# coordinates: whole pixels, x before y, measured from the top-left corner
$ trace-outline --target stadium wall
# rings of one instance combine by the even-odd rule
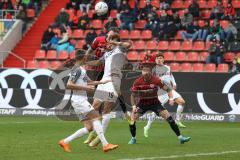
[[[11,51],[16,45],[20,40],[22,37],[22,28],[23,22],[20,20],[16,20],[12,21],[8,20],[4,20],[4,22],[8,24],[13,24],[11,25],[7,25],[8,29],[7,33],[5,34],[3,38],[0,42],[0,66],[2,63]]]
[[[69,71],[53,71],[46,69],[31,70],[17,69],[0,69],[0,115],[43,115],[47,116],[54,115],[65,118],[69,116],[75,117],[70,104],[71,90],[65,90],[65,85]],[[180,72],[174,74],[177,84],[177,91],[183,96],[186,101],[186,107],[184,117],[187,120],[202,120],[225,121],[240,121],[240,96],[239,92],[240,84],[240,74],[216,73],[186,73]],[[128,105],[128,110],[131,110],[130,101],[130,88],[136,78],[141,73],[137,72],[124,72],[124,77],[122,83],[122,92]],[[116,103],[115,110],[120,112],[114,112],[114,117],[121,117],[120,107]],[[166,106],[171,112],[175,112],[176,107]],[[93,76],[93,73],[88,74]],[[92,98],[89,99],[91,102]]]

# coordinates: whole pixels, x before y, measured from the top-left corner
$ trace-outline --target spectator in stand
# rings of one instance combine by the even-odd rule
[[[140,15],[140,19],[148,19],[148,15],[151,14],[153,6],[151,5],[150,0],[147,0],[146,2],[146,6],[141,10]]]
[[[51,38],[50,43],[51,46],[50,47],[51,51],[53,48],[53,50],[57,50],[55,49],[57,48],[59,39],[60,39],[58,34],[56,33],[53,34],[55,35]]]
[[[21,4],[25,7],[23,8],[31,8],[32,7],[31,0],[21,0]]]
[[[131,10],[130,9],[130,7],[127,1],[128,0],[123,0],[119,8],[118,9],[117,19],[121,20],[120,19],[120,15],[127,9]]]
[[[224,13],[224,8],[221,2],[222,1],[218,1],[216,6],[213,8],[211,12],[210,19],[221,19],[223,17]]]
[[[206,62],[207,64],[211,63],[215,63],[217,65],[221,63],[223,63],[223,54],[224,54],[226,50],[224,46],[219,42],[221,41],[216,41],[218,40],[214,38],[212,41],[213,42],[210,46],[208,52],[209,52],[209,56],[207,57]]]
[[[181,32],[181,38],[185,40],[189,40],[190,39],[192,41],[196,40],[198,37],[198,33],[199,29],[198,22],[196,21],[194,21],[193,24],[188,25],[186,29],[186,31]]]
[[[55,32],[54,34],[52,26],[49,26],[47,30],[43,33],[43,35],[41,43],[41,49],[46,50],[44,51],[48,51],[51,47],[51,39],[55,36]]]
[[[107,31],[111,28],[114,27],[118,27],[117,22],[116,24],[116,20],[111,17],[110,18],[109,16],[108,21],[104,26],[104,27]]]
[[[66,4],[66,9],[74,9],[76,12],[79,8],[78,0],[69,0],[71,1]]]
[[[21,5],[22,7],[21,0],[16,0],[16,1],[13,7],[15,9],[13,10],[18,10]]]
[[[117,9],[117,7],[116,0],[104,0],[104,2],[106,2],[108,6],[109,10],[116,9]]]
[[[178,12],[174,12],[173,15],[173,21],[176,26],[178,29],[179,30],[181,26],[181,20],[179,16]]]
[[[108,15],[109,14],[99,15],[95,12],[94,11],[93,18],[94,19],[98,19],[103,20],[107,19]]]
[[[65,28],[61,28],[60,31],[61,29],[61,36],[59,37],[59,41],[58,41],[56,49],[57,53],[60,53],[62,51],[67,51],[69,54],[73,52],[74,50],[74,48],[69,41],[68,33],[67,32]]]
[[[234,8],[230,2],[224,10],[224,14],[223,18],[226,19],[232,20],[233,19],[236,17],[236,12]]]
[[[28,20],[26,10],[22,7],[24,6],[20,5],[18,11],[18,16],[17,14],[16,18],[22,20],[23,23],[22,28],[22,32],[23,34],[26,30],[27,26],[27,22]]]
[[[42,6],[42,0],[32,0],[32,8],[34,9],[35,13],[35,15],[38,15],[40,12],[40,10]]]
[[[156,12],[156,8],[154,7],[153,7],[151,12],[149,14],[148,12],[147,18],[147,22],[144,27],[144,29],[148,29],[153,31],[156,30],[159,24],[159,20],[158,16]]]
[[[198,18],[199,16],[200,8],[198,2],[197,4],[197,0],[193,0],[188,9],[190,14],[195,18]]]
[[[189,13],[188,9],[185,9],[184,11],[184,15],[181,20],[181,26],[184,28],[188,27],[187,26],[192,24],[193,22],[193,18],[192,14]]]
[[[79,7],[82,12],[86,11],[84,12],[88,13],[89,10],[94,1],[95,0],[81,0],[80,3]]]
[[[121,22],[120,28],[122,29],[133,30],[134,28],[134,26],[135,18],[137,18],[133,16],[132,11],[131,13],[129,9],[127,9],[121,14],[120,18]]]
[[[205,41],[208,35],[210,26],[209,27],[209,22],[207,21],[206,20],[204,26],[200,27],[199,25],[198,38],[198,40]]]
[[[97,36],[97,34],[94,29],[91,29],[89,33],[87,33],[85,40],[87,47],[91,47],[90,46],[94,40]]]
[[[235,57],[232,62],[232,63],[230,67],[230,72],[233,73],[240,73],[240,58]]]
[[[3,10],[10,10],[14,9],[13,6],[12,2],[10,1],[12,0],[2,0],[0,3],[0,9]]]
[[[64,24],[65,25],[69,25],[69,15],[66,11],[65,8],[62,8],[59,14],[56,18],[55,21],[57,24],[58,25]]]
[[[207,37],[206,41],[211,41],[213,39],[217,39],[215,40],[220,41],[220,36],[222,31],[223,31],[222,27],[221,27],[218,19],[215,19],[212,26],[210,26],[209,31],[209,33]]]
[[[226,40],[224,41],[229,42],[235,39],[237,36],[238,31],[237,30],[235,26],[230,22],[228,27],[221,31],[223,32],[219,33],[221,34],[220,37],[222,41]]]
[[[83,14],[80,18],[79,16],[78,23],[78,28],[81,29],[85,30],[89,24],[90,20],[87,13],[85,12],[83,12]]]
[[[160,3],[160,9],[162,10],[166,10],[170,8],[170,6],[168,2],[167,4],[167,0],[162,0]]]

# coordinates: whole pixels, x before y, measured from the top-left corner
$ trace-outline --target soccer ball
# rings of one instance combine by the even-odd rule
[[[103,15],[107,13],[108,11],[108,5],[104,2],[98,2],[95,6],[95,10],[98,15]]]

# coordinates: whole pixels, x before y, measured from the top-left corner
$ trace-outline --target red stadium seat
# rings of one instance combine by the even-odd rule
[[[169,45],[169,48],[167,49],[172,50],[180,50],[180,41],[171,41]]]
[[[195,41],[193,45],[193,50],[200,51],[205,50],[205,46],[203,41]]]
[[[203,64],[201,63],[194,63],[193,66],[193,71],[196,72],[203,72]]]
[[[40,68],[50,68],[50,66],[49,61],[39,61],[38,66]]]
[[[192,62],[197,62],[199,60],[198,53],[196,52],[189,52],[187,55],[187,61]]]
[[[82,49],[85,44],[85,40],[78,40],[76,45],[75,48],[80,49]]]
[[[175,56],[175,60],[179,62],[182,62],[186,60],[186,53],[184,52],[177,52]]]
[[[49,50],[47,53],[46,58],[49,60],[53,60],[57,58],[57,52],[54,50]]]
[[[102,22],[101,20],[92,20],[92,27],[95,29],[101,29],[103,27]]]
[[[75,52],[73,51],[74,52],[70,53],[69,57],[71,58],[69,59],[75,59]]]
[[[144,30],[143,32],[142,30],[141,37],[142,39],[147,40],[151,39],[152,37],[152,31],[148,30]]]
[[[181,47],[183,51],[193,50],[192,49],[192,41],[183,41]]]
[[[46,55],[45,50],[36,50],[35,53],[35,59],[45,59],[46,57],[45,58]]]
[[[209,53],[207,52],[200,52],[199,59],[201,62],[205,62],[207,57],[208,57]]]
[[[137,61],[138,59],[138,52],[134,51],[130,51],[127,55],[127,59],[130,61]]]
[[[132,30],[131,32],[130,30],[129,38],[134,40],[142,38],[141,37],[141,35],[139,30]]]
[[[88,13],[88,17],[92,19],[94,14],[94,10],[89,10]]]
[[[117,17],[118,11],[116,10],[111,10],[110,13],[110,17],[115,18]]]
[[[208,8],[214,8],[217,4],[217,0],[209,0],[207,4]]]
[[[181,71],[184,72],[191,72],[192,70],[192,64],[190,63],[182,63],[181,67]]]
[[[181,34],[183,30],[179,30],[174,38],[178,40],[179,40],[183,39],[181,38]]]
[[[192,0],[185,0],[183,6],[185,7],[183,8],[188,8],[192,2]]]
[[[203,20],[198,20],[198,23],[199,27],[204,27],[205,25],[205,21]]]
[[[202,8],[207,8],[207,5],[206,0],[198,0],[199,7]]]
[[[173,1],[173,2],[171,6],[171,8],[175,9],[178,8],[183,8],[184,7],[183,2],[182,0],[177,0]]]
[[[77,17],[81,17],[83,14],[81,10],[78,10],[77,13]]]
[[[59,61],[55,61],[51,62],[51,67],[50,65],[51,69],[55,70],[63,68],[62,67],[62,63]]]
[[[185,10],[178,10],[178,14],[181,19],[184,15],[185,14]]]
[[[212,63],[208,64],[206,64],[205,67],[205,71],[208,72],[215,72],[216,70],[216,64]]]
[[[239,58],[240,58],[240,52],[238,53],[237,53],[236,57]]]
[[[138,29],[143,29],[146,23],[146,20],[138,20],[135,24],[135,28]]]
[[[238,0],[232,0],[232,4],[234,8],[240,8],[240,1]]]
[[[200,12],[200,17],[202,17],[204,19],[209,19],[210,17],[211,11],[209,10],[204,10]]]
[[[78,29],[77,29],[73,31],[72,37],[76,39],[84,38],[85,37],[83,31],[84,30]]]
[[[209,41],[205,43],[207,45],[205,47],[207,51],[209,49],[212,43],[211,40],[209,43]]]
[[[123,39],[129,39],[129,31],[127,30],[120,30],[120,38]]]
[[[144,50],[145,48],[145,42],[141,40],[137,41],[134,43],[134,48],[132,49],[140,50]]]
[[[164,52],[164,57],[165,61],[173,61],[174,59],[174,53],[172,52]]]
[[[160,8],[160,0],[151,0],[151,4],[153,7]]]
[[[226,62],[230,62],[228,63],[232,62],[235,56],[235,54],[231,52],[228,52],[224,54],[224,61]]]
[[[149,50],[156,50],[157,48],[157,42],[155,41],[147,41],[146,44],[146,49]]]
[[[27,62],[27,68],[30,69],[34,69],[38,68],[38,62],[34,60],[31,60]]]
[[[130,8],[134,8],[135,4],[135,1],[133,0],[128,0],[128,1]]]
[[[139,61],[143,61],[144,60],[146,56],[146,52],[144,51],[142,52],[140,52],[138,59]]]
[[[181,68],[179,63],[173,63],[175,62],[171,63],[170,62],[170,67],[172,72],[176,72],[180,71]]]
[[[139,3],[139,8],[141,9],[145,7],[146,5],[146,1],[144,0],[140,0]]]
[[[222,63],[224,64],[219,64],[217,70],[219,72],[229,72],[229,68],[228,64]]]
[[[30,18],[34,18],[35,16],[35,10],[33,9],[27,9],[27,17]]]
[[[68,59],[69,55],[67,51],[61,51],[58,56],[59,61],[60,60],[64,60]]]
[[[73,9],[69,9],[65,11],[68,13],[69,17],[69,21],[72,21],[74,16],[75,16],[75,10]]]
[[[159,41],[158,46],[158,50],[167,50],[168,48],[169,42],[167,41]]]

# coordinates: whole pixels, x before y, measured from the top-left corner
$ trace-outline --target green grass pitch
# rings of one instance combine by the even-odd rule
[[[75,140],[71,144],[72,153],[65,153],[57,144],[59,140],[71,134],[81,127],[83,126],[78,122],[69,122],[58,120],[57,118],[35,117],[1,117],[0,119],[0,159],[3,160],[107,160],[130,159],[128,160],[139,158],[138,160],[172,159],[181,160],[200,160],[204,159],[209,160],[238,160],[240,156],[240,123],[228,123],[206,122],[189,122],[185,123],[188,128],[181,130],[183,135],[187,135],[192,137],[191,141],[183,145],[180,145],[176,137],[170,129],[166,122],[161,122],[155,121],[149,134],[149,138],[143,138],[143,127],[146,122],[140,121],[137,124],[137,145],[129,145],[126,143],[130,140],[130,135],[127,122],[123,120],[111,120],[106,136],[109,142],[120,145],[118,149],[107,153],[102,153],[100,144],[97,150],[93,150],[82,143],[85,138]]]

